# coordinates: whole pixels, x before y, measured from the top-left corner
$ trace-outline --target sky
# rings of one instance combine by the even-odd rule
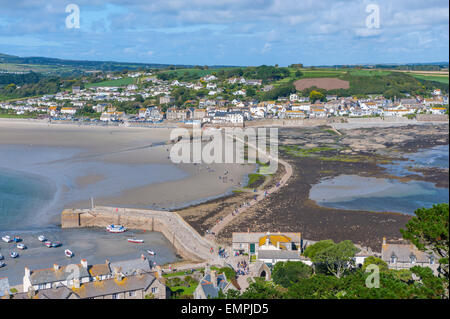
[[[341,0],[109,0],[0,0],[0,53],[22,56],[42,56],[68,59],[199,65],[275,65],[286,66],[293,63],[312,65],[449,62],[449,0],[395,0],[391,1]],[[74,4],[79,10],[79,29],[76,23],[76,12],[71,9]]]

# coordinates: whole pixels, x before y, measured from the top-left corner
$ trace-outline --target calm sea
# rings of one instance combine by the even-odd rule
[[[33,211],[45,209],[52,200],[56,191],[56,187],[51,181],[39,176],[13,170],[0,168],[0,230],[9,230],[13,225],[20,228],[28,224],[32,224],[33,215]]]
[[[404,183],[397,180],[380,178],[370,178],[353,175],[341,175],[334,178],[322,180],[319,184],[313,186],[310,192],[310,198],[316,201],[319,205],[332,208],[355,210],[364,210],[382,212],[397,212],[409,214],[413,214],[416,209],[423,207],[430,208],[433,204],[449,202],[449,188],[437,188],[432,182],[411,181]],[[421,151],[417,153],[404,155],[407,161],[396,161],[392,164],[384,166],[390,174],[397,176],[405,176],[415,173],[408,171],[408,167],[430,167],[449,168],[449,145],[443,145]]]

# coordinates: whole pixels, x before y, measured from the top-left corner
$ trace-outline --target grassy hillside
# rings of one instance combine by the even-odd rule
[[[135,83],[137,82],[137,78],[133,78],[129,77],[128,78],[124,78],[113,80],[109,80],[96,83],[90,83],[85,85],[86,88],[93,87],[117,87],[124,86]]]

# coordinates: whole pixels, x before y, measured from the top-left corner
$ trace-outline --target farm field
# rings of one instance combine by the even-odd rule
[[[86,86],[87,88],[92,87],[109,87],[107,86],[115,87],[124,86],[135,83],[137,82],[137,78],[133,78],[129,77],[128,78],[124,78],[113,80],[109,80],[96,83],[92,83],[86,84]]]
[[[442,83],[447,84],[449,84],[449,78],[448,76],[436,75],[430,75],[416,74],[410,73],[413,77],[424,80],[433,81]]]

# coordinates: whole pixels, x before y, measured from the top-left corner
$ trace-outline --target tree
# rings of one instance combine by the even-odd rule
[[[432,250],[439,258],[439,264],[440,262],[439,272],[440,276],[445,277],[448,281],[449,275],[449,206],[446,202],[441,204],[433,205],[433,207],[428,209],[424,208],[416,209],[414,217],[410,219],[406,225],[406,229],[401,229],[400,231],[404,238],[412,242],[419,250],[424,251]]]
[[[365,259],[363,264],[362,266],[362,270],[365,271],[367,267],[368,266],[372,264],[373,264],[379,267],[380,272],[385,272],[389,270],[387,263],[381,259],[377,257],[373,256],[370,256]]]
[[[309,258],[311,259],[319,252],[335,244],[333,240],[322,240],[312,245],[307,247],[303,253],[304,256]]]
[[[309,96],[311,103],[313,103],[318,100],[323,101],[325,100],[325,95],[320,92],[316,91],[317,90],[312,90]]]
[[[275,283],[280,285],[286,288],[297,282],[302,278],[307,278],[311,276],[313,272],[313,268],[301,262],[286,261],[288,262],[279,262],[275,264],[274,269],[272,273],[272,278]]]
[[[247,289],[239,298],[246,299],[283,299],[283,294],[272,282],[268,282],[257,280],[249,285]]]
[[[351,241],[346,240],[331,246],[318,252],[311,260],[316,264],[325,266],[327,270],[338,278],[340,278],[348,268],[354,265],[354,256],[359,250],[355,247]]]

